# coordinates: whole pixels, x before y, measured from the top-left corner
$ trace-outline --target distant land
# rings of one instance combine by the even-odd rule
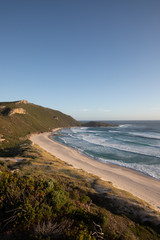
[[[103,122],[95,121],[90,121],[88,122],[83,124],[84,127],[117,127],[120,125],[107,123]]]

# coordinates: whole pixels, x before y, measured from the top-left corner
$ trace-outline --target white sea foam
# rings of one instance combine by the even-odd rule
[[[92,144],[99,145],[101,145],[103,147],[107,147],[115,149],[122,151],[124,151],[134,153],[141,154],[149,156],[160,157],[160,149],[158,148],[153,147],[149,146],[143,147],[145,146],[137,145],[125,144],[121,142],[114,140],[109,139],[108,142],[106,139],[99,137],[91,135],[87,136],[86,135],[83,135],[79,136],[79,138]]]
[[[127,128],[132,126],[132,124],[122,124],[117,127],[123,128]]]
[[[87,131],[87,129],[82,127],[83,128],[71,128],[71,132],[75,133],[73,134],[75,135],[68,133],[69,136],[70,134],[70,139],[66,140],[66,144],[68,142],[73,143],[72,138],[80,140],[87,142],[91,144],[97,145],[114,149],[121,151],[124,151],[134,153],[141,154],[149,156],[160,157],[160,150],[157,143],[156,147],[153,145],[147,146],[131,144],[124,143],[122,139],[114,139],[106,137],[104,139],[103,135],[102,137],[93,135],[92,132]],[[137,134],[137,132],[135,134],[131,132],[130,134],[134,134],[133,135]],[[127,139],[126,137],[126,141],[131,142]],[[139,135],[143,135],[140,133],[138,133]],[[115,131],[113,130],[108,130],[111,131]],[[144,135],[146,135],[146,134],[142,134]],[[83,141],[82,144],[83,146]]]
[[[82,135],[80,136],[83,141],[87,141],[88,142],[96,145],[100,145],[104,146],[106,141],[107,140],[101,137],[90,135]]]
[[[115,130],[110,130],[107,132],[114,133],[119,133],[121,131]]]
[[[89,133],[97,133],[97,130],[88,130]]]
[[[108,160],[101,158],[100,157],[100,161],[104,162],[105,163],[110,163],[125,167],[130,168],[136,170],[153,177],[156,178],[160,180],[160,164],[152,165],[145,164],[131,163],[126,163],[121,161],[113,160]]]
[[[104,130],[99,128],[95,129],[97,128],[76,127],[69,129],[61,129],[62,136],[57,137],[66,144],[76,148],[80,153],[88,152],[91,157],[101,156],[100,161],[108,162],[137,170],[156,178],[160,180],[160,131],[155,132],[155,129],[146,131],[145,132],[146,128],[145,124],[142,130],[141,125],[124,124],[117,128],[111,129],[109,128]],[[131,163],[126,163],[127,159]],[[103,158],[109,158],[107,160]],[[113,158],[118,160],[112,160]]]
[[[99,145],[104,146],[102,147],[107,147],[116,149],[121,151],[125,151],[128,152],[141,154],[149,156],[160,157],[160,150],[159,148],[155,148],[148,146],[145,147],[138,145],[125,144],[121,142],[115,140],[111,140],[107,141],[108,140],[101,137],[90,135],[86,135],[84,134],[77,136],[77,138],[82,139],[84,141],[86,141],[92,144]]]
[[[134,135],[135,136],[149,138],[156,139],[160,139],[160,134],[154,133],[147,133],[133,132],[129,132],[130,135]]]
[[[66,144],[69,142],[64,138],[62,138],[62,141]]]
[[[77,133],[86,132],[88,128],[84,127],[72,127],[74,128],[70,128],[70,131],[74,133]]]

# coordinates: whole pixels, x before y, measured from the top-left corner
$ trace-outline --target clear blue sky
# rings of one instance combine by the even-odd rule
[[[21,99],[25,99],[36,104],[59,110],[74,117],[79,120],[135,120],[151,119],[160,120],[160,0],[18,0],[0,0],[0,101],[12,101]]]

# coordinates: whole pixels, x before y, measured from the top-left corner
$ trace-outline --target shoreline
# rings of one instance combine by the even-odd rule
[[[82,169],[87,172],[95,175],[99,177],[103,180],[112,182],[113,186],[119,189],[125,190],[126,191],[146,202],[151,205],[152,208],[160,212],[160,181],[135,170],[129,168],[116,165],[110,163],[106,163],[100,162],[94,159],[80,153],[75,149],[64,145],[57,142],[51,138],[51,135],[60,130],[60,128],[55,128],[52,132],[48,132],[36,134],[30,136],[30,140],[34,143],[38,145],[45,150],[65,162],[72,165],[73,167],[78,169]]]
[[[52,132],[50,132],[50,135],[49,133],[48,138],[55,142],[60,144],[61,145],[65,146],[76,151],[81,155],[96,161],[98,161],[104,164],[112,165],[113,167],[116,166],[128,169],[137,173],[139,173],[146,176],[156,180],[160,182],[160,179],[158,179],[142,171],[129,167],[117,164],[116,163],[106,162],[103,161],[98,159],[98,158],[88,155],[85,153],[81,152],[77,149],[75,147],[69,146],[68,146],[53,139],[54,138],[50,137],[55,135],[53,134],[61,130],[63,128],[56,128],[58,129]]]

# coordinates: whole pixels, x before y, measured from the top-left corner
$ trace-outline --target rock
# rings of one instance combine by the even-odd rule
[[[26,100],[21,100],[15,103],[18,104],[22,104],[20,103],[26,104],[30,103]]]
[[[26,114],[26,110],[22,108],[14,108],[16,109],[12,109],[9,113],[8,115],[10,116],[16,114],[16,113],[19,114]]]

